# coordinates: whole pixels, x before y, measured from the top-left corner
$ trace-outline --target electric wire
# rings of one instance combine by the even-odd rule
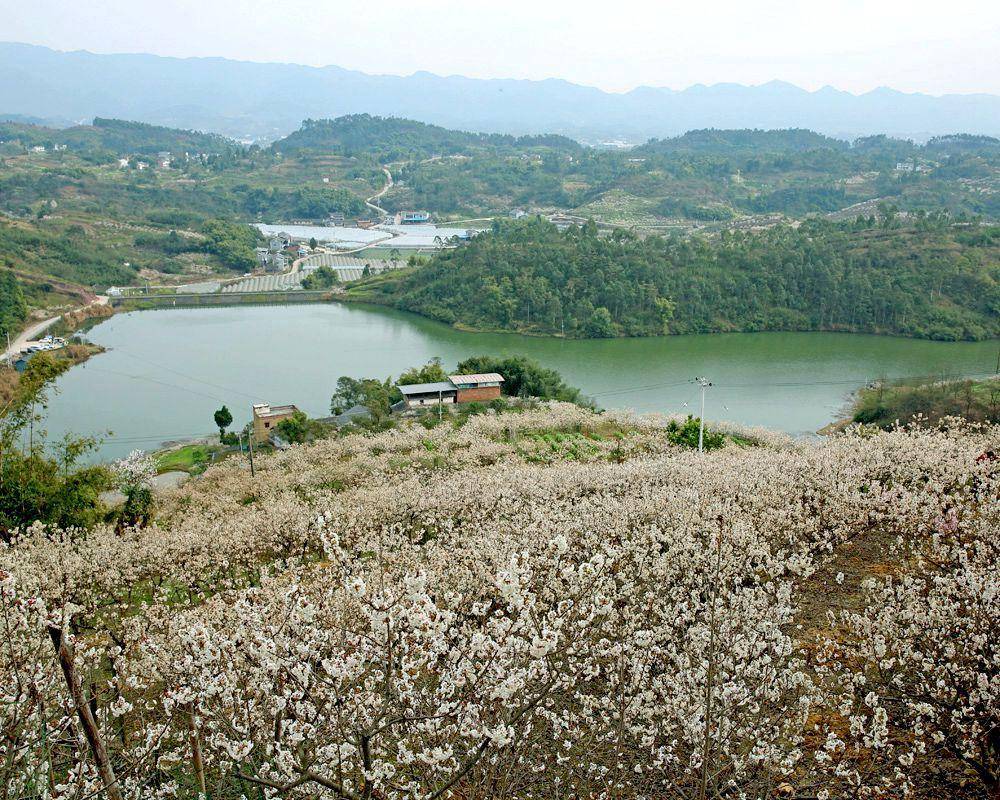
[[[152,361],[146,358],[138,356],[119,347],[115,347],[114,352],[120,352],[128,357],[147,364],[161,370],[167,371],[191,381],[202,384],[231,393],[238,394],[256,401],[257,397],[239,390],[189,375],[174,369]]]

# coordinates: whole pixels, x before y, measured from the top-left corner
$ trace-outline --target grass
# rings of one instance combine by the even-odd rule
[[[184,446],[162,452],[156,455],[156,465],[158,473],[173,471],[182,471],[192,474],[198,474],[206,468],[213,454],[220,452],[221,448],[217,445],[208,445],[199,443]]]

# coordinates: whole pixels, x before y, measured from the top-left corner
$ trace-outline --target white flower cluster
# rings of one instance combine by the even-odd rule
[[[134,450],[124,458],[114,462],[111,466],[111,471],[115,481],[115,485],[125,494],[129,494],[141,488],[148,488],[156,474],[156,467],[154,459],[146,454],[141,450]]]
[[[767,447],[729,447],[704,455],[665,444],[662,421],[601,414],[558,405],[519,414],[483,415],[461,429],[421,427],[329,440],[262,459],[255,479],[238,464],[224,464],[166,498],[160,526],[122,531],[102,526],[88,532],[30,529],[0,552],[0,777],[12,797],[193,797],[203,794],[363,800],[462,797],[770,797],[801,787],[803,796],[853,797],[910,786],[914,761],[944,755],[988,780],[995,772],[998,697],[997,470],[977,456],[997,443],[996,429],[854,433],[810,447],[776,439]],[[882,542],[889,566],[863,588],[843,561],[852,548]],[[586,437],[572,459],[540,463],[530,437],[554,430]],[[834,616],[835,637],[806,612],[816,605],[835,610],[869,604]]]

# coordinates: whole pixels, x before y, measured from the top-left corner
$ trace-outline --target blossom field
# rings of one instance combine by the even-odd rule
[[[159,498],[153,525],[80,531],[27,530],[0,553],[0,798],[338,798],[349,800],[471,798],[1000,798],[1000,461],[1000,428],[957,424],[945,429],[856,430],[811,444],[763,431],[725,430],[739,441],[705,454],[666,443],[664,421],[553,404],[521,413],[476,416],[459,429],[448,424],[329,439],[259,459],[255,478],[241,461],[228,461]]]

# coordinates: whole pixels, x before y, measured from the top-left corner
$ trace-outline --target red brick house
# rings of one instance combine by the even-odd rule
[[[449,380],[457,390],[456,402],[460,403],[469,402],[488,402],[501,396],[501,385],[505,379],[498,373],[477,373],[479,374],[450,375]]]

